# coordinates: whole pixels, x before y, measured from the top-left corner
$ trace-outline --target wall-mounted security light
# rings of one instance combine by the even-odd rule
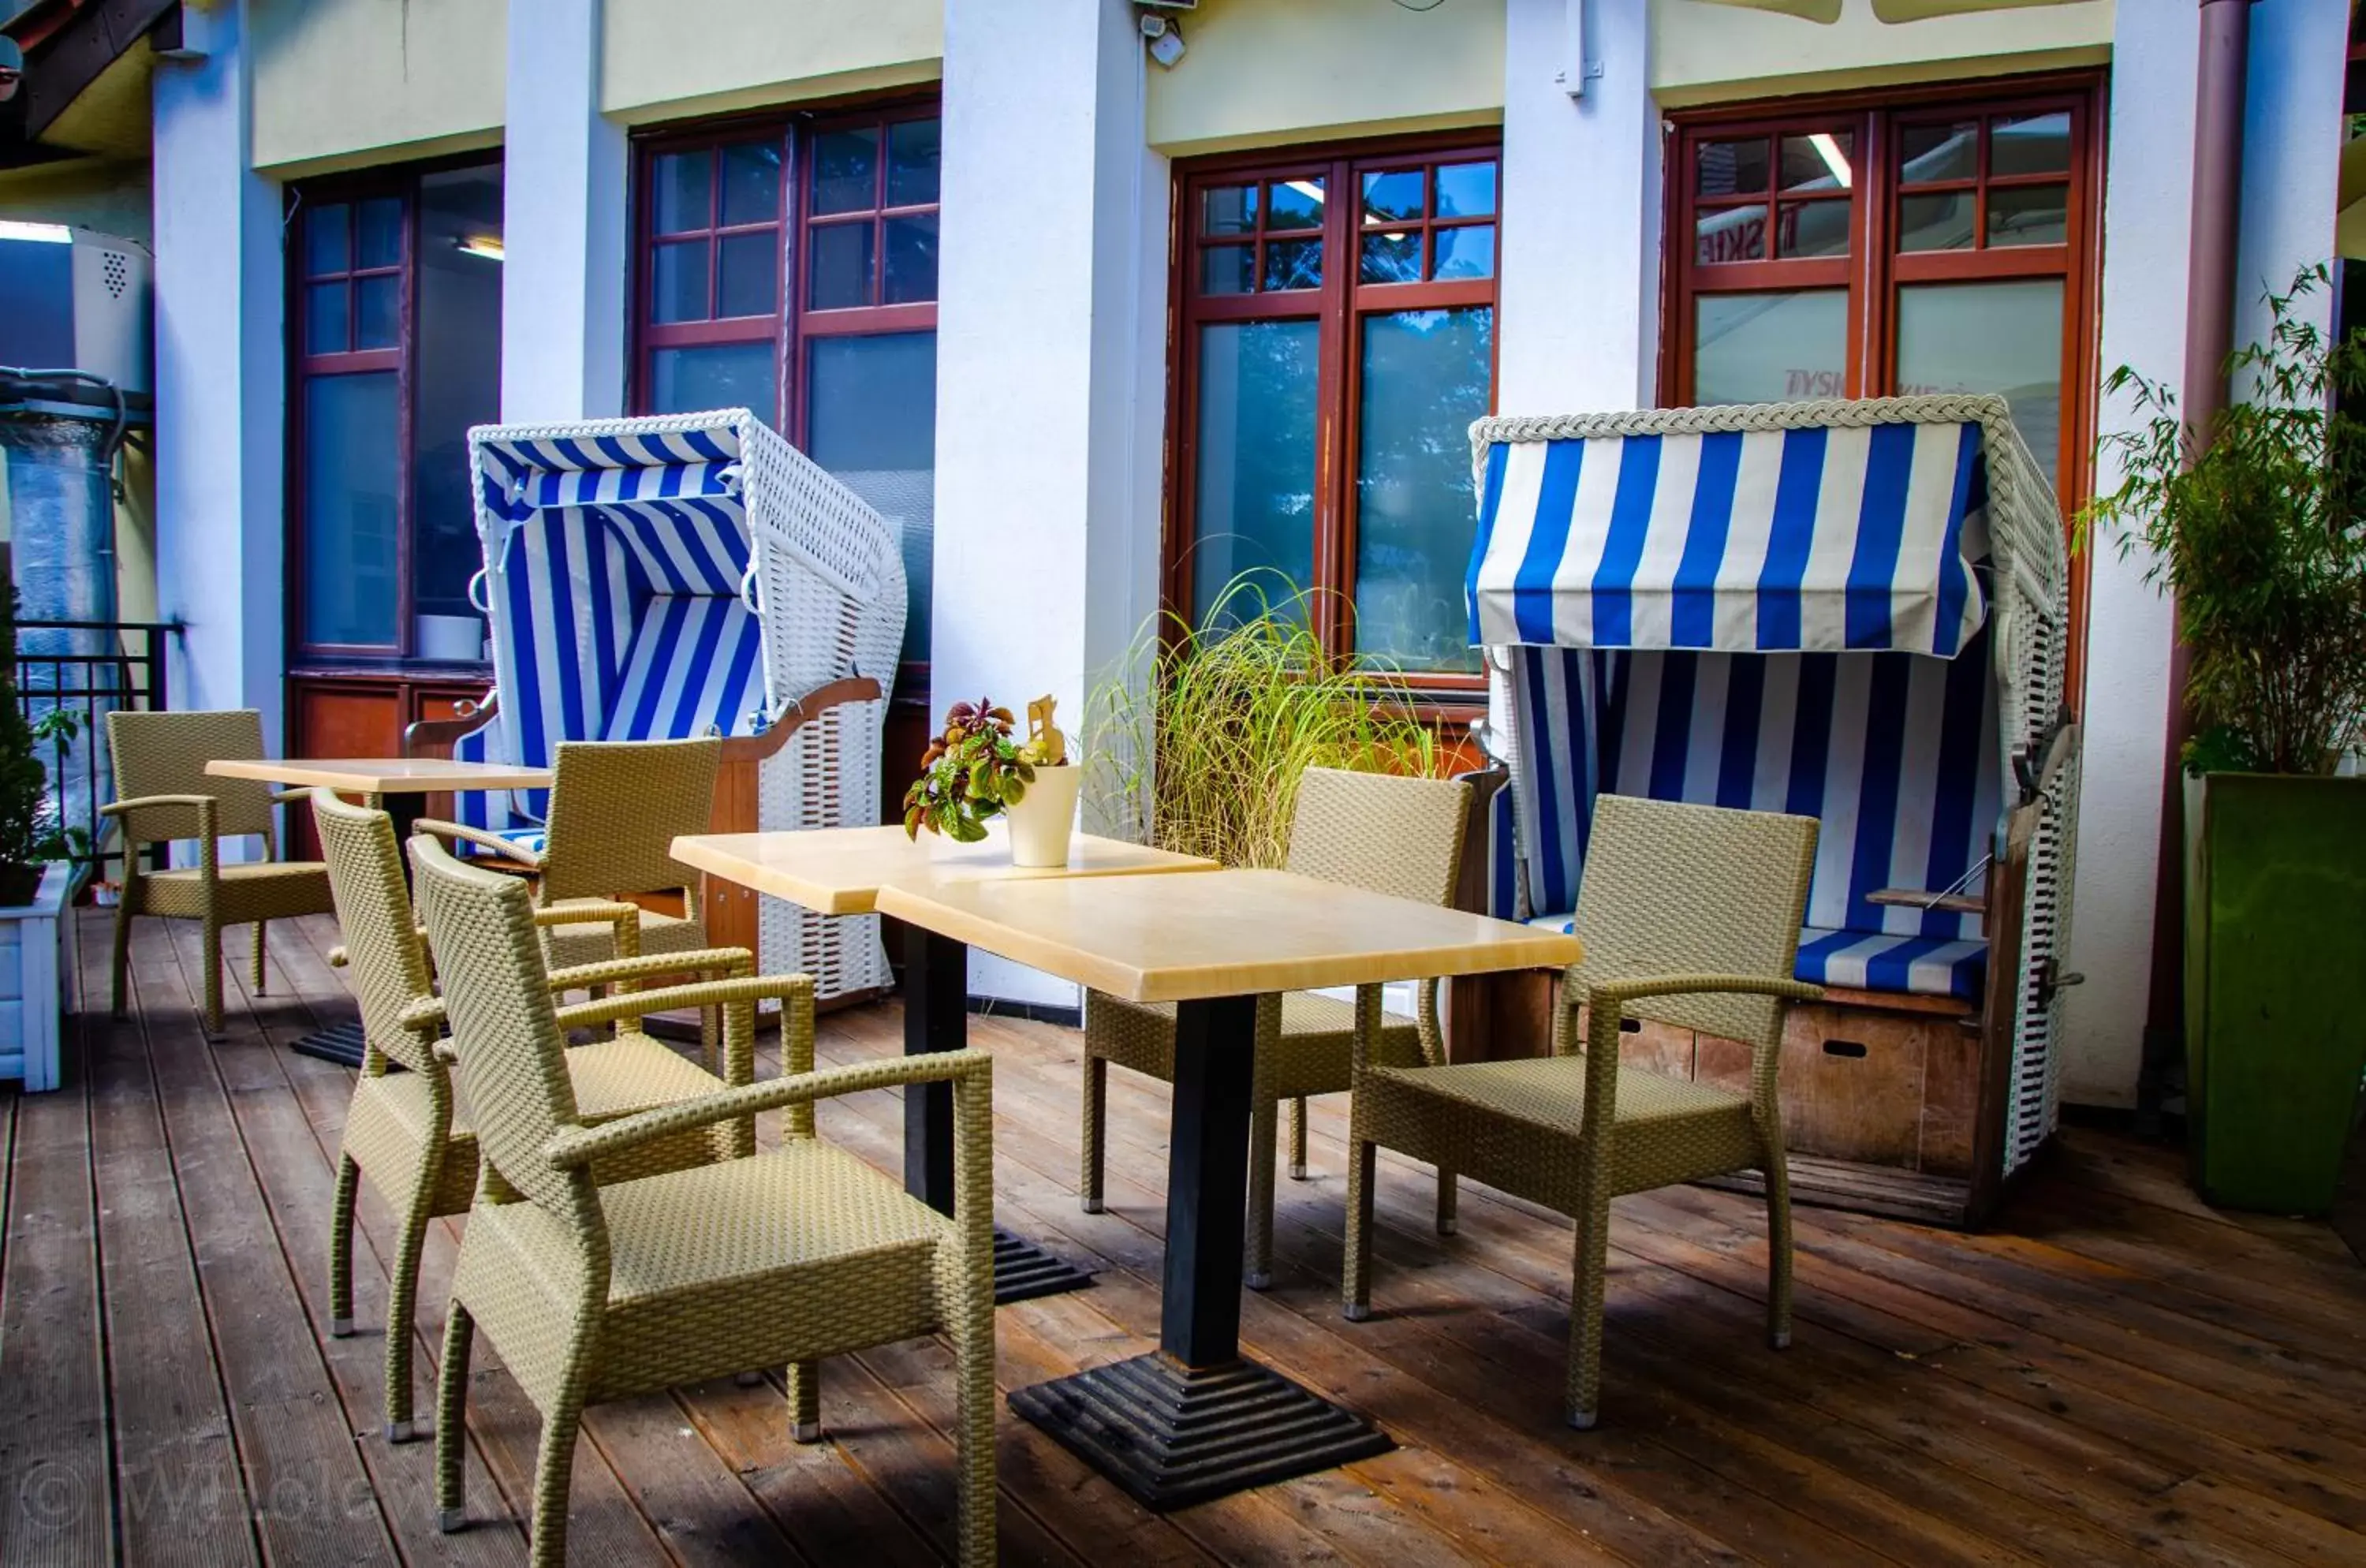
[[[1144,13],[1138,18],[1150,57],[1164,68],[1172,69],[1184,55],[1187,49],[1178,26],[1167,17],[1153,13]]]

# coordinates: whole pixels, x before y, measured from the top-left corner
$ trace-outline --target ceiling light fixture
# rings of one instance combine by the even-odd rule
[[[1834,137],[1827,132],[1810,133],[1809,141],[1841,187],[1853,188],[1853,171],[1848,160],[1842,152]]]
[[[481,257],[498,262],[504,260],[505,254],[503,240],[500,236],[485,235],[464,235],[456,240],[455,247],[460,254]]]
[[[70,244],[73,239],[72,230],[66,225],[44,222],[0,220],[0,241],[15,241]]]

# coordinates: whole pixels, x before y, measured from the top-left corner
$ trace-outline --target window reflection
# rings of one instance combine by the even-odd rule
[[[1492,375],[1492,307],[1371,315],[1363,321],[1357,499],[1356,642],[1360,654],[1425,672],[1478,669],[1469,644],[1461,586],[1472,535],[1469,424],[1488,412]]]
[[[810,348],[806,453],[880,513],[899,533],[909,595],[902,657],[908,663],[929,660],[932,582],[936,340],[933,331],[817,339]]]
[[[1320,325],[1313,321],[1211,323],[1200,327],[1193,480],[1195,503],[1191,564],[1195,621],[1203,620],[1229,581],[1245,570],[1271,568],[1299,590],[1312,585]]]

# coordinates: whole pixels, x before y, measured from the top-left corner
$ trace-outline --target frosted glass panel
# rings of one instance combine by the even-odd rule
[[[1845,392],[1847,302],[1844,289],[1703,295],[1697,299],[1693,403],[1702,405],[1784,401],[1843,397]]]
[[[1469,646],[1462,587],[1474,530],[1468,426],[1488,411],[1491,373],[1492,308],[1478,308],[1373,315],[1363,321],[1357,517],[1356,642],[1359,653],[1418,671],[1476,671],[1477,658]]]
[[[1311,582],[1314,502],[1319,324],[1313,321],[1210,323],[1201,327],[1194,465],[1195,533],[1191,559],[1195,620],[1202,619],[1235,574],[1255,569],[1275,569],[1297,590]],[[1284,592],[1284,584],[1268,579],[1264,586],[1269,597]]]
[[[397,542],[400,458],[397,378],[391,370],[352,375],[315,377],[305,382],[301,468],[304,536],[303,624],[306,640],[310,644],[392,648],[397,638]]]
[[[768,423],[778,423],[773,344],[764,342],[656,350],[651,356],[650,413],[675,413],[742,406],[749,408]]]
[[[2033,454],[2050,477],[2056,474],[2060,454],[2060,370],[2063,348],[2062,285],[2057,279],[1909,286],[1899,289],[1897,383],[1900,393],[1997,392],[2008,399],[2015,423]]]
[[[930,596],[932,592],[936,339],[933,332],[819,338],[811,344],[807,454],[881,513],[900,534],[909,596],[902,657],[906,661],[926,661],[930,656]]]

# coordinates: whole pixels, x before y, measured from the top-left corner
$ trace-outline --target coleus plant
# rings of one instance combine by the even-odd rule
[[[982,697],[977,703],[959,702],[948,711],[945,728],[924,753],[922,773],[910,786],[905,798],[904,826],[914,840],[922,827],[959,842],[975,842],[986,837],[986,822],[1020,800],[1034,779],[1034,764],[1012,738],[1014,720],[1011,712]]]

